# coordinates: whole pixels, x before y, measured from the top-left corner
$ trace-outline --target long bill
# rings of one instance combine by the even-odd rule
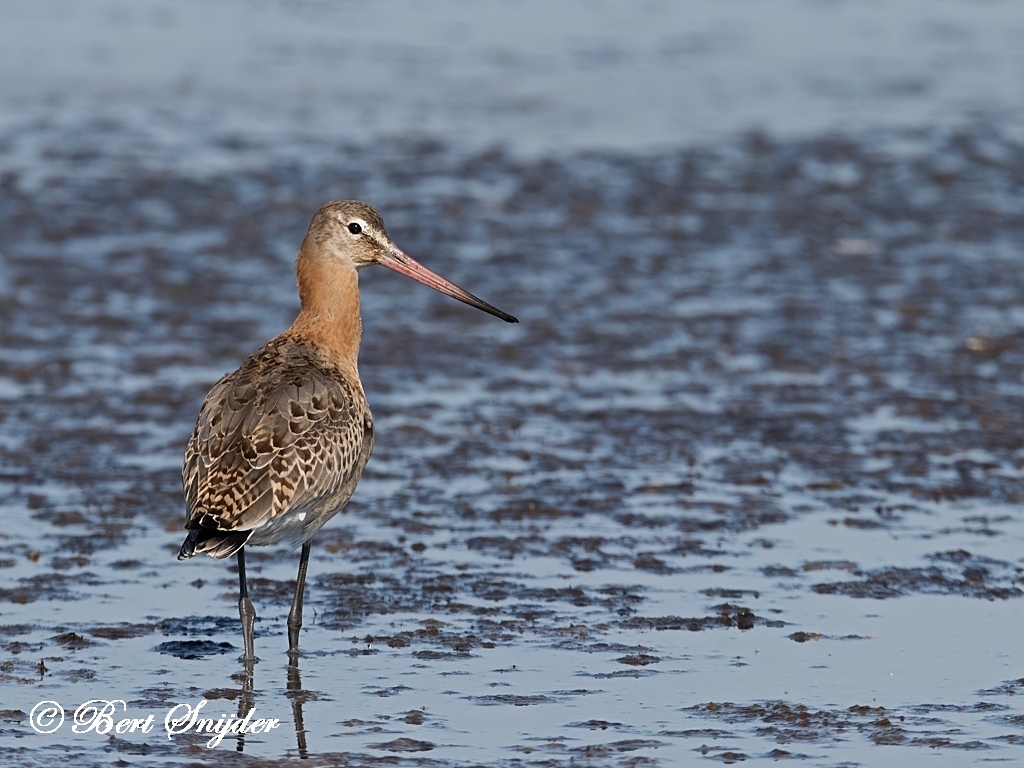
[[[451,297],[495,316],[509,323],[519,323],[518,319],[500,310],[440,276],[416,261],[395,246],[391,246],[384,254],[380,262],[384,266]]]

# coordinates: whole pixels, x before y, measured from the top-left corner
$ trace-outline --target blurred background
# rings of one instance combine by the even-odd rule
[[[908,0],[895,5],[871,1],[811,0],[622,3],[593,0],[553,4],[530,0],[479,5],[461,0],[393,3],[241,0],[200,3],[16,0],[6,4],[0,36],[1,100],[5,124],[102,119],[145,131],[192,154],[198,140],[231,137],[274,144],[297,138],[366,142],[388,135],[426,135],[463,148],[498,144],[542,154],[581,148],[651,149],[758,129],[780,136],[859,128],[949,126],[980,117],[1003,119],[1008,126],[1021,116],[1024,19],[1010,0]]]
[[[163,765],[209,757],[199,737],[34,733],[27,716],[38,700],[124,699],[129,717],[163,716],[173,704],[208,699],[207,713],[235,712],[247,696],[282,729],[224,743],[216,755],[225,765],[680,765],[692,762],[941,765],[1012,759],[1024,738],[1022,515],[1024,356],[1024,145],[1024,6],[1007,0],[694,0],[690,2],[396,2],[8,0],[0,8],[0,764]],[[279,547],[248,554],[259,658],[252,692],[242,685],[234,563],[173,558],[182,539],[181,455],[206,391],[296,316],[293,258],[314,210],[332,198],[361,198],[381,209],[393,240],[416,258],[523,321],[510,327],[380,269],[361,273],[365,332],[360,371],[378,429],[374,455],[347,512],[319,533],[312,551],[300,663],[288,665],[284,629],[297,557]]]

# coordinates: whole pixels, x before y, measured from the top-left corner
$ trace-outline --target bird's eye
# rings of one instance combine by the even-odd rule
[[[353,222],[348,225],[348,231],[354,235],[358,235],[362,233],[362,228],[360,224],[356,222]]]

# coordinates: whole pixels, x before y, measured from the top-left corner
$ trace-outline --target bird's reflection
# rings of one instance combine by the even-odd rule
[[[244,671],[235,677],[241,677],[242,684],[237,715],[239,719],[244,719],[255,707],[254,684],[254,659],[244,659]],[[239,733],[236,738],[236,752],[243,752],[245,743],[245,733]]]
[[[297,748],[300,759],[308,759],[306,732],[304,725],[303,706],[310,698],[310,693],[302,688],[300,672],[297,654],[290,654],[287,669],[287,677],[286,694],[291,702]],[[240,720],[245,718],[255,707],[254,670],[254,661],[243,659],[244,670],[232,676],[241,683],[237,716]],[[245,733],[239,733],[236,737],[236,752],[244,752],[245,744]]]
[[[309,696],[308,692],[302,689],[297,654],[289,654],[287,685],[287,695],[291,701],[298,753],[301,759],[307,759],[308,755],[302,709]]]

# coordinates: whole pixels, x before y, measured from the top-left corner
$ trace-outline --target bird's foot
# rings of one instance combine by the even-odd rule
[[[255,664],[257,660],[254,649],[254,627],[256,615],[252,604],[248,597],[242,597],[239,601],[239,613],[241,621],[243,638],[243,654],[242,659],[244,663],[248,665]]]

